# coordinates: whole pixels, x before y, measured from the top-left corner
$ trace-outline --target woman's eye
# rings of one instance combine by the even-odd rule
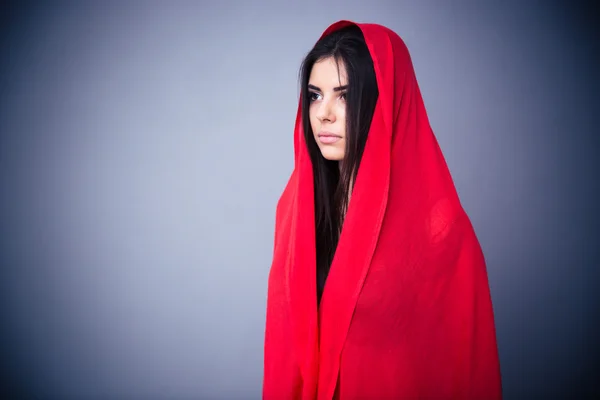
[[[317,100],[318,100],[319,94],[314,92],[309,92],[309,99],[311,102]]]
[[[340,99],[345,101],[346,99],[346,94],[345,92],[341,94],[340,95]]]

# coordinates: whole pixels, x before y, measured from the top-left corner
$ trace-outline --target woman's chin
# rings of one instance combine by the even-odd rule
[[[327,160],[332,161],[339,161],[343,160],[344,154],[344,150],[330,147],[323,147],[325,148],[321,148],[321,153],[323,157]]]

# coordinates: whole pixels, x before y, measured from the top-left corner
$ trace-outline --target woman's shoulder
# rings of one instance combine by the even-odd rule
[[[427,236],[432,244],[440,243],[447,239],[450,233],[460,220],[466,217],[468,218],[461,204],[447,197],[445,197],[436,201],[430,209],[426,223]]]
[[[290,175],[279,198],[277,202],[276,209],[276,216],[278,221],[283,214],[287,214],[291,209],[293,202],[294,195],[296,191],[296,171],[294,170]]]

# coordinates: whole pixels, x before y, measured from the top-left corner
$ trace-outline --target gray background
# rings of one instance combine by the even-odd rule
[[[293,167],[293,129],[298,93],[297,73],[301,59],[329,24],[341,18],[385,24],[402,36],[409,47],[431,121],[486,254],[496,317],[506,399],[592,392],[598,374],[597,341],[598,225],[598,129],[597,32],[593,31],[591,9],[548,2],[437,1],[301,2],[108,2],[5,3],[0,12],[0,300],[2,388],[19,398],[127,399],[260,398],[266,284],[272,249],[275,204]]]

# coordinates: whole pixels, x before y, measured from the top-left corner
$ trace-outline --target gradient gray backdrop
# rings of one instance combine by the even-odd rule
[[[598,394],[597,343],[598,285],[598,129],[597,32],[592,29],[592,10],[545,1],[504,4],[495,1],[199,2],[167,1],[5,3],[0,12],[0,248],[1,366],[3,391],[25,398],[96,399],[258,399],[261,393],[263,338],[267,276],[271,261],[275,205],[293,166],[293,128],[298,96],[297,74],[301,59],[329,24],[341,18],[385,24],[402,36],[410,49],[431,121],[486,254],[493,297],[506,399],[557,398],[565,393]]]

